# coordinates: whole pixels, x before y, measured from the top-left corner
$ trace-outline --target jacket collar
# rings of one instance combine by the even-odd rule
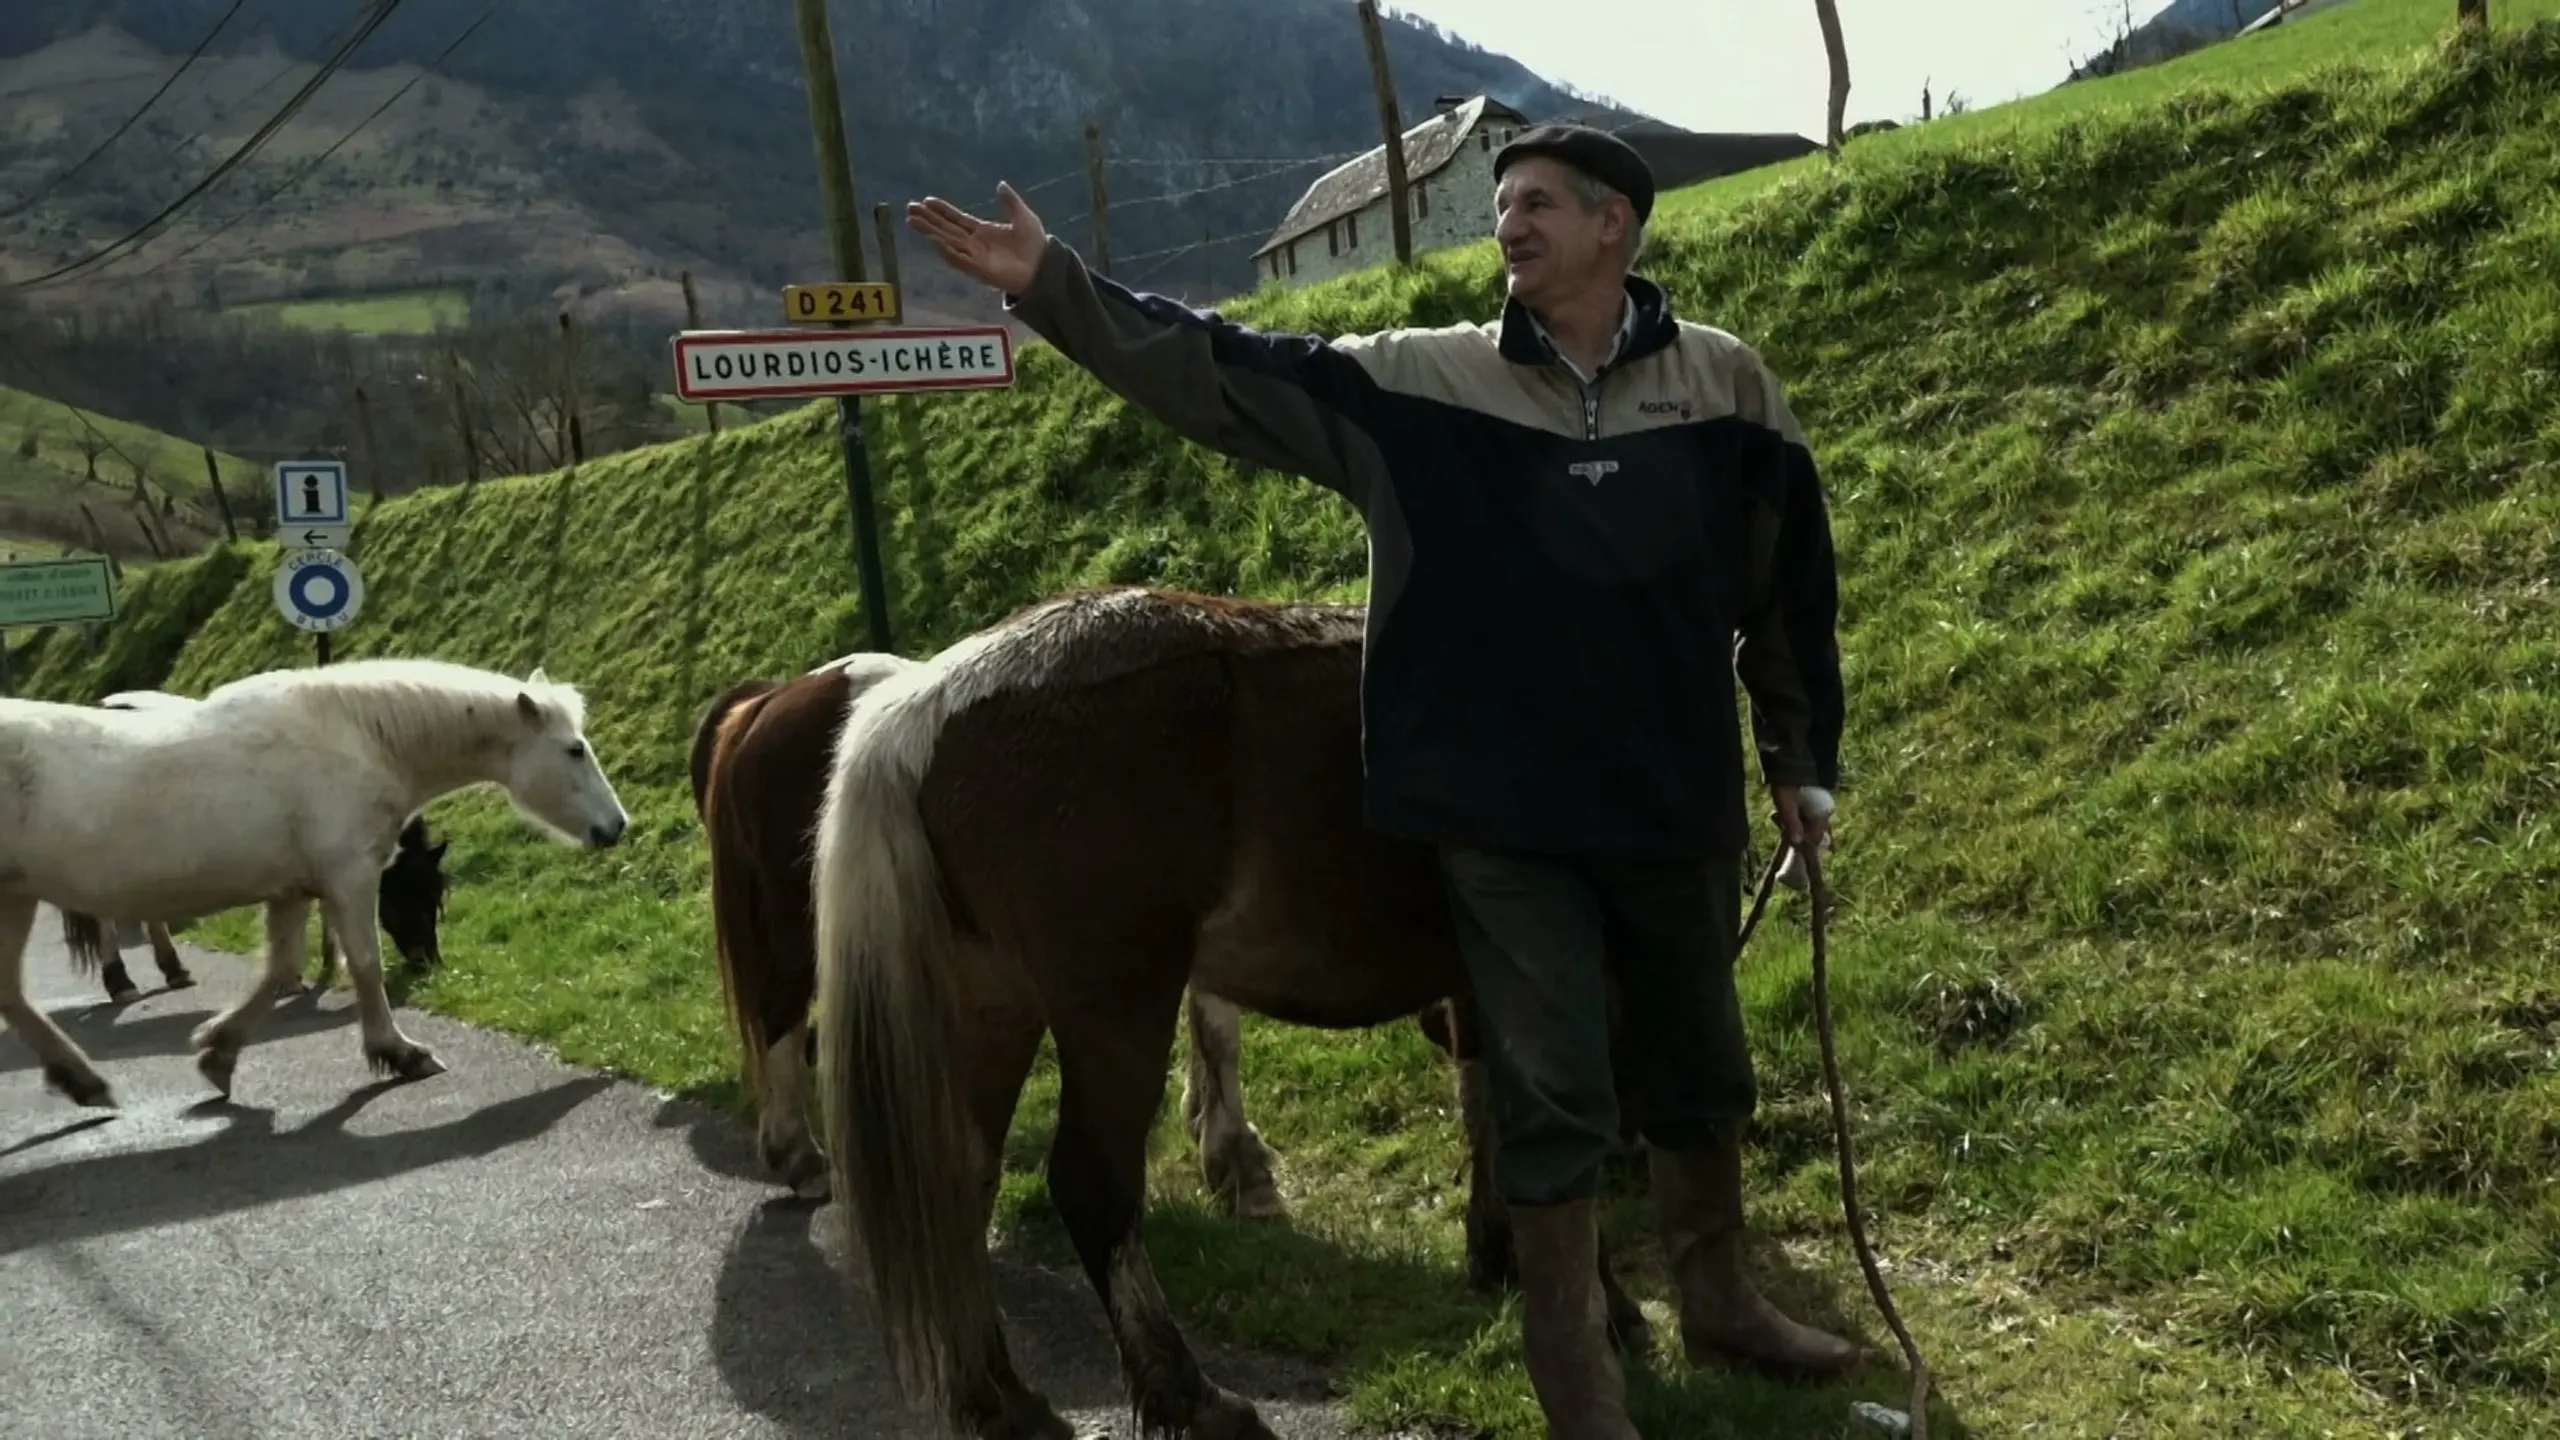
[[[1617,355],[1603,367],[1603,372],[1623,366],[1669,345],[1677,336],[1677,325],[1667,293],[1657,282],[1632,273],[1623,282],[1634,313],[1622,332]],[[1536,321],[1518,299],[1506,299],[1501,316],[1498,350],[1505,360],[1522,365],[1566,367]]]

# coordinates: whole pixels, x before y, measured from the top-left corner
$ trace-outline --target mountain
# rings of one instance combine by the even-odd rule
[[[30,291],[28,297],[159,294],[190,304],[445,287],[526,299],[570,294],[680,313],[674,274],[693,269],[714,323],[776,319],[775,286],[825,277],[825,240],[792,7],[784,0],[683,0],[404,0],[271,143],[135,255]],[[1236,290],[1253,282],[1244,258],[1312,178],[1379,140],[1365,48],[1347,0],[858,0],[836,0],[829,10],[867,242],[870,205],[934,192],[988,206],[998,177],[1026,187],[1052,229],[1089,241],[1083,125],[1097,122],[1107,151],[1110,251],[1142,283]],[[102,19],[96,0],[15,0],[0,9],[0,272],[21,279],[63,266],[141,223],[196,182],[283,103],[371,7],[348,0],[129,0]],[[1633,117],[1435,28],[1393,16],[1384,25],[1405,123],[1429,114],[1441,93],[1488,93],[1528,113]],[[11,212],[125,121],[199,43],[205,52],[131,130],[76,174]],[[913,264],[910,307],[984,314],[986,297]],[[343,136],[343,146],[271,203],[262,198]],[[489,8],[492,14],[445,59],[436,57]],[[414,87],[375,120],[366,117],[404,85]]]

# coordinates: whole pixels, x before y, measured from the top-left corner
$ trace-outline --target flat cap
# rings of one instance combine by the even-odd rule
[[[1551,122],[1521,132],[1498,151],[1493,164],[1496,181],[1510,164],[1531,155],[1547,155],[1603,182],[1627,196],[1639,222],[1649,219],[1654,200],[1654,179],[1649,166],[1634,148],[1614,134],[1592,127],[1564,122]]]

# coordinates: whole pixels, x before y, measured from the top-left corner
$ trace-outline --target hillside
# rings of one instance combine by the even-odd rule
[[[2295,27],[2049,97],[1861,141],[1844,160],[1666,202],[1649,264],[1684,310],[1748,338],[1781,375],[1824,463],[1843,569],[1848,726],[1832,986],[1870,1225],[1947,1407],[1933,1434],[2517,1436],[2560,1428],[2560,979],[2560,855],[2549,829],[2560,766],[2560,0],[2502,3],[2492,42],[2435,49],[2452,11],[2437,0],[2366,0]],[[359,543],[373,598],[338,653],[427,653],[568,677],[590,688],[601,752],[637,818],[629,845],[602,860],[543,845],[486,797],[439,809],[456,834],[445,968],[411,998],[697,1094],[730,1093],[683,760],[693,717],[735,678],[797,670],[861,643],[831,428],[820,408],[559,473],[389,501]],[[1410,1027],[1338,1036],[1250,1026],[1246,1105],[1283,1156],[1290,1228],[1211,1219],[1177,1126],[1164,1126],[1149,1233],[1168,1294],[1194,1328],[1331,1356],[1363,1414],[1538,1435],[1511,1321],[1463,1290],[1449,1072]],[[1131,579],[1261,594],[1359,594],[1365,554],[1355,517],[1317,490],[1184,447],[1037,348],[1012,392],[894,401],[873,411],[900,648],[923,650],[1062,585]],[[1842,1234],[1796,904],[1778,902],[1743,965],[1764,1101],[1750,1160],[1756,1223],[1783,1243],[1781,1293],[1893,1355]],[[269,610],[267,558],[241,548],[160,570],[138,589],[120,684],[158,664],[180,691],[310,654]],[[1252,323],[1333,332],[1488,314],[1497,294],[1489,245],[1227,308]],[[1844,1397],[1673,1367],[1636,1385],[1640,1421],[1691,1436],[1842,1434]],[[1055,1095],[1037,1078],[1013,1143],[1001,1220],[1013,1242],[1070,1264],[1035,1174]],[[52,694],[95,694],[105,667],[51,640],[18,671]],[[1648,1298],[1663,1294],[1630,1174],[1611,1216]],[[1898,1405],[1906,1384],[1888,1362],[1854,1393]],[[244,947],[254,932],[239,914],[208,929]]]
[[[369,291],[509,287],[520,297],[554,290],[680,318],[677,271],[695,269],[709,314],[770,319],[773,287],[825,274],[827,257],[792,8],[641,0],[597,26],[589,0],[514,0],[440,60],[484,8],[480,0],[407,0],[266,149],[144,250],[61,283],[62,295],[235,303]],[[1062,217],[1085,207],[1083,123],[1097,120],[1108,145],[1114,252],[1131,258],[1271,228],[1322,163],[1379,143],[1367,61],[1351,7],[1328,0],[1277,0],[1242,25],[1224,0],[837,0],[831,12],[859,197],[870,202],[1057,180]],[[130,116],[230,7],[229,0],[153,0],[103,21],[91,0],[14,0],[0,26],[0,275],[44,273],[114,238],[187,189],[313,74],[351,20],[343,0],[262,0],[223,25],[194,66],[125,138],[17,217],[6,213]],[[1521,66],[1410,22],[1387,22],[1388,47],[1407,124],[1429,115],[1438,93],[1488,91],[1534,114],[1593,109]],[[1180,276],[1245,288],[1257,232],[1181,258]],[[923,275],[917,305],[984,309],[976,297]],[[307,161],[316,168],[269,204],[261,201]],[[410,84],[416,88],[370,123],[366,117]]]
[[[0,537],[90,551],[103,538],[107,552],[126,562],[156,558],[160,543],[191,554],[224,532],[208,482],[203,447],[148,428],[0,385]],[[258,507],[265,492],[265,476],[239,457],[216,452],[224,483],[235,504]],[[148,495],[153,531],[146,533],[138,490]]]

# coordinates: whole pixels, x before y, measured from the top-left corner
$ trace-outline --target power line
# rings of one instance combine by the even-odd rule
[[[9,282],[5,289],[24,290],[58,280],[96,265],[130,246],[137,245],[168,222],[176,213],[225,177],[270,140],[344,64],[347,57],[384,23],[403,0],[371,0],[373,7],[356,31],[285,104],[204,178],[141,225],[87,255],[30,279]]]
[[[410,78],[322,152],[308,160],[256,200],[176,252],[128,278],[138,280],[158,273],[198,250],[243,219],[265,207],[294,186],[376,120],[418,83],[430,77],[437,66],[445,61],[505,4],[507,0],[492,0],[487,7]],[[118,258],[128,258],[139,251]]]
[[[1268,179],[1312,165],[1331,162],[1336,164],[1368,152],[1343,152],[1335,154],[1312,156],[1293,161],[1271,163],[1270,168],[1191,189],[1127,199],[1112,198],[1107,202],[1107,210],[1112,214],[1148,205],[1170,203]],[[1089,218],[1092,213],[1089,209],[1057,221],[1058,225],[1071,225]],[[1200,163],[1244,163],[1248,162],[1206,161]]]
[[[169,74],[147,99],[110,134],[82,158],[8,209],[0,211],[0,220],[22,213],[62,182],[85,167],[128,131],[197,61],[211,43],[244,6],[247,0],[233,0],[232,4],[196,44],[179,66]]]

